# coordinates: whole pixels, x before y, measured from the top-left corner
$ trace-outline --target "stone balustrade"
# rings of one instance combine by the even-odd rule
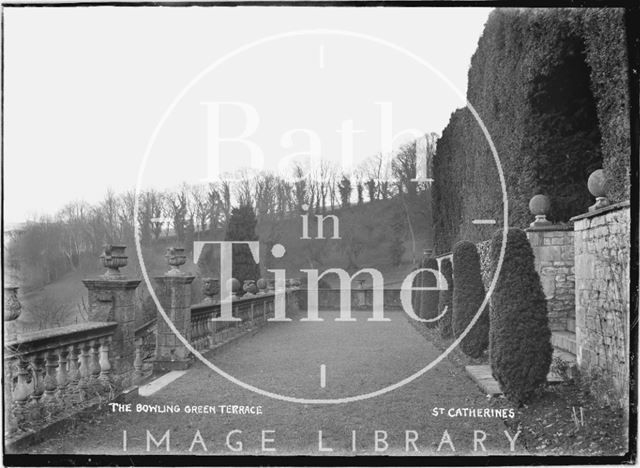
[[[5,375],[5,436],[26,430],[31,425],[40,425],[46,417],[50,419],[54,413],[66,411],[69,407],[79,409],[97,394],[109,394],[117,377],[111,374],[115,364],[110,348],[117,323],[94,322],[73,325],[24,334],[5,343],[4,369]]]
[[[361,289],[351,289],[351,306],[352,310],[372,311],[373,307],[374,288],[363,288]],[[319,310],[340,310],[342,289],[317,289]],[[384,310],[401,310],[402,306],[400,298],[401,289],[383,289],[383,304]],[[308,291],[305,289],[298,289],[292,291],[302,309],[306,309]]]
[[[203,301],[205,302],[191,306],[191,344],[199,351],[211,349],[242,333],[253,329],[264,324],[268,318],[273,317],[275,312],[274,305],[275,294],[270,292],[259,294],[247,294],[232,300],[232,311],[234,318],[240,318],[240,321],[217,321],[213,319],[221,316],[221,306],[219,302]]]

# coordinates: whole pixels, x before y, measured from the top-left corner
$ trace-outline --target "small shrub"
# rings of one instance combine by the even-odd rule
[[[475,245],[468,241],[461,241],[454,246],[453,255],[453,276],[456,282],[456,286],[453,292],[453,305],[452,328],[456,338],[462,334],[477,313],[485,297],[485,292],[481,275],[479,256]],[[467,355],[474,358],[480,357],[489,346],[489,315],[485,308],[481,313],[480,317],[461,342],[461,349]]]
[[[453,298],[454,285],[452,273],[453,273],[451,263],[449,259],[444,259],[441,263],[441,273],[447,281],[447,289],[439,291],[439,315],[443,312],[446,306],[448,312],[440,319],[438,325],[441,338],[450,338],[453,334],[452,328]]]
[[[418,315],[425,319],[432,319],[438,316],[439,291],[436,290],[419,291],[420,303],[420,310]],[[421,287],[437,287],[437,279],[434,273],[428,272],[423,272],[419,275]],[[427,268],[438,272],[438,264],[435,258],[429,257],[423,260],[421,268]],[[438,326],[438,321],[425,322],[425,324],[428,328],[434,328]]]
[[[534,254],[524,231],[511,228],[508,232],[504,259],[491,300],[490,357],[492,372],[505,395],[514,402],[520,404],[528,402],[539,388],[545,383],[552,359],[551,332],[549,328],[546,299],[537,273],[534,266]],[[491,258],[492,272],[496,269],[502,242],[502,231],[497,231],[492,239]]]

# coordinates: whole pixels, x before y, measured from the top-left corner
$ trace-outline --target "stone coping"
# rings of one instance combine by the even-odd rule
[[[275,297],[275,291],[269,291],[262,294],[254,294],[247,296],[246,294],[233,300],[232,302],[232,306],[254,302],[257,302],[263,299]],[[220,308],[221,303],[220,299],[215,302],[210,303],[202,302],[198,304],[192,304],[191,309],[192,313],[205,313]],[[289,289],[284,292],[291,292]]]
[[[73,344],[104,336],[111,334],[118,325],[118,322],[88,322],[21,334],[17,339],[5,342],[5,348],[10,348],[15,347],[22,348],[23,346],[27,349],[22,349],[17,350],[16,354],[21,354],[25,352],[34,352],[56,346],[69,344]]]
[[[575,221],[595,217],[605,213],[622,209],[630,206],[630,200],[625,201],[609,205],[600,209],[575,216],[570,219],[570,221]]]
[[[233,306],[243,304],[260,301],[261,299],[270,298],[276,295],[274,291],[270,291],[264,294],[257,294],[246,297],[246,295],[233,300],[232,304]],[[220,300],[212,303],[206,303],[192,304],[191,309],[192,313],[198,314],[210,312],[212,309],[215,310],[219,309],[220,305]],[[341,292],[343,289],[329,288],[318,288],[318,292],[328,292],[336,294]],[[350,292],[360,292],[373,291],[375,288],[368,287],[364,288],[351,288]],[[299,291],[309,291],[304,288],[292,288],[285,291],[287,293],[293,293]],[[401,288],[382,288],[374,290],[389,291],[401,291]]]
[[[157,319],[154,318],[137,327],[135,330],[135,334],[137,335],[142,333],[147,330],[147,329],[152,327],[157,323]]]
[[[541,232],[558,231],[562,232],[567,231],[573,231],[574,227],[570,224],[555,224],[544,224],[535,226],[531,226],[525,229],[526,232]]]
[[[118,277],[99,277],[82,279],[83,284],[89,289],[99,290],[103,289],[107,290],[120,289],[132,289],[138,286],[142,279],[131,278],[124,276]]]

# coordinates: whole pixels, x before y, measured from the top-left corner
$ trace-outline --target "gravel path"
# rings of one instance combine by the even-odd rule
[[[134,397],[131,413],[114,413],[107,407],[70,429],[31,449],[30,453],[57,453],[146,454],[147,429],[157,441],[170,429],[170,453],[188,453],[198,430],[207,449],[196,441],[192,454],[333,455],[372,454],[397,455],[509,454],[510,444],[504,433],[506,427],[500,417],[449,417],[446,413],[450,408],[494,408],[460,367],[445,359],[426,374],[399,389],[375,398],[339,405],[299,404],[275,400],[246,390],[228,381],[198,361],[185,375],[150,397]],[[335,322],[336,312],[321,313],[325,322],[305,322],[273,323],[207,356],[218,366],[243,381],[272,392],[300,398],[338,398],[374,391],[399,381],[422,368],[440,353],[416,331],[402,312],[386,312],[391,322],[366,322],[367,314],[359,315],[356,322]],[[135,413],[137,404],[158,405],[178,405],[182,411],[172,414]],[[220,405],[261,407],[262,414],[221,414]],[[186,406],[209,405],[216,407],[216,414],[186,414]],[[474,449],[474,431],[484,431],[484,453],[480,444]],[[326,387],[320,386],[320,367],[326,365]],[[151,454],[166,453],[164,442],[159,449],[151,444]],[[229,444],[236,449],[242,441],[242,451],[235,452],[227,446],[227,435],[235,430],[229,437]],[[322,431],[322,449],[332,448],[334,452],[320,451],[318,431]],[[123,452],[123,431],[127,431],[127,452]],[[432,414],[434,408],[445,408],[445,415]],[[451,441],[441,444],[446,429]],[[355,430],[355,453],[352,447]],[[379,441],[376,452],[376,430]],[[516,453],[522,452],[516,442]]]

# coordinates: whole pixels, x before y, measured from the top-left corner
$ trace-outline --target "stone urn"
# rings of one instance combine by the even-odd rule
[[[19,318],[22,308],[20,303],[18,299],[18,287],[14,286],[4,286],[4,321],[7,322],[13,321]]]
[[[548,197],[542,194],[538,194],[531,198],[529,205],[529,209],[531,213],[535,216],[535,220],[529,225],[532,227],[550,225],[552,224],[546,217],[550,210],[550,201]]]
[[[185,274],[184,272],[180,271],[179,267],[185,264],[186,260],[185,249],[181,247],[169,247],[165,255],[168,265],[172,268],[165,274],[168,276],[181,276]]]
[[[126,245],[120,245],[108,244],[104,246],[104,251],[100,258],[103,265],[108,270],[101,276],[108,278],[119,278],[124,276],[118,269],[126,266],[128,262],[128,258],[125,254]]]
[[[256,283],[256,285],[259,290],[259,294],[264,294],[267,292],[268,286],[267,282],[264,278],[260,278]]]
[[[243,289],[247,295],[254,295],[258,292],[258,288],[254,280],[245,280],[243,285]]]
[[[238,297],[237,293],[240,289],[241,285],[239,280],[235,278],[232,278],[227,281],[227,287],[231,292],[231,298],[233,299]]]
[[[588,183],[588,188],[590,192],[596,199],[596,203],[589,207],[589,211],[594,211],[605,207],[609,205],[609,202],[606,196],[608,188],[608,180],[603,169],[598,169],[589,176]]]
[[[300,279],[295,278],[291,280],[291,288],[294,289],[300,289],[302,283]]]
[[[218,278],[206,277],[202,279],[202,292],[205,297],[203,301],[205,303],[216,303],[215,297],[220,293],[220,281]]]

